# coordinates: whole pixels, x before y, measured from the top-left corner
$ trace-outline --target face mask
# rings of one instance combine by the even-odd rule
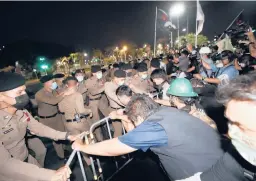
[[[124,85],[124,83],[126,82],[122,81],[117,84],[120,86]]]
[[[143,79],[146,79],[147,78],[147,74],[145,74],[141,75],[142,80]]]
[[[51,86],[52,91],[53,90],[57,89],[58,86],[56,82],[53,82]]]
[[[240,154],[241,154],[241,156],[249,162],[254,165],[256,165],[256,138],[248,136],[242,132],[238,126],[231,124],[229,124],[229,131],[228,133],[231,138],[232,143]]]
[[[27,94],[22,94],[24,95],[21,95],[17,97],[15,97],[16,102],[17,103],[12,106],[19,110],[24,108],[29,102],[29,98]]]
[[[97,79],[101,79],[103,75],[102,76],[102,72],[96,74]]]
[[[82,76],[78,76],[76,77],[78,81],[78,82],[82,82],[84,79],[84,77]]]

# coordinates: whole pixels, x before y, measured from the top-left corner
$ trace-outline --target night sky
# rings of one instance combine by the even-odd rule
[[[103,48],[107,46],[117,45],[124,41],[130,41],[140,45],[147,43],[153,44],[155,9],[156,5],[167,12],[173,2],[154,2],[149,2],[0,2],[0,16],[1,20],[0,39],[0,45],[3,45],[27,38],[33,40],[58,43],[63,45],[77,47],[85,49],[92,48]],[[206,19],[203,32],[209,39],[213,39],[214,35],[223,31],[237,14],[243,9],[245,9],[245,18],[252,24],[256,25],[256,2],[244,2],[201,2]],[[186,24],[186,16],[189,15],[189,30],[195,32],[196,2],[185,2],[187,8],[185,14],[180,19],[180,29],[185,28]],[[158,37],[168,36],[165,32],[157,31]]]

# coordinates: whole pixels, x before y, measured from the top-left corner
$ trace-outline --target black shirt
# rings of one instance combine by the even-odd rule
[[[244,177],[245,170],[246,168],[246,173],[248,173],[248,171],[256,173],[256,166],[254,166],[245,160],[240,155],[235,149],[232,145],[228,151],[224,154],[212,168],[207,171],[202,173],[200,177],[201,177],[201,181],[251,181],[245,175]]]

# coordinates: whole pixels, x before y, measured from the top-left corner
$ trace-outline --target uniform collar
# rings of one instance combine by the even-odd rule
[[[22,117],[24,113],[22,110],[17,110],[14,115],[11,114],[5,111],[1,110],[0,111],[0,116],[1,114],[0,121],[1,121],[0,124],[2,124],[4,126],[8,124],[9,122],[14,116],[20,118],[18,117]]]

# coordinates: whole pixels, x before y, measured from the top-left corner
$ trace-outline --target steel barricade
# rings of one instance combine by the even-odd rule
[[[102,125],[106,123],[107,127],[108,135],[109,133],[109,138],[112,139],[112,137],[109,122],[109,117],[107,117],[105,118],[100,120],[91,125],[89,132],[85,132],[81,134],[80,138],[84,138],[85,140],[85,144],[92,144],[96,143],[95,138],[93,133],[95,128]],[[93,179],[96,180],[100,180],[98,179],[104,180],[103,174],[103,170],[101,166],[100,160],[97,158],[96,157],[96,162],[98,167],[98,171],[96,171],[93,156],[90,155],[89,157],[91,164],[93,175]],[[81,155],[79,151],[73,150],[66,164],[68,166],[70,165],[72,161],[76,154],[78,157],[78,158],[82,174],[83,178],[84,181],[87,181],[87,179],[83,165],[82,158],[81,160]],[[119,165],[114,156],[116,167],[116,171],[107,179],[105,180],[107,181],[109,180],[115,175],[129,163],[134,159],[129,157],[131,156],[128,153],[128,158],[129,158],[121,167],[117,166]],[[124,134],[126,133],[123,124],[122,125],[122,129]],[[91,140],[91,142],[89,142],[89,137]]]

